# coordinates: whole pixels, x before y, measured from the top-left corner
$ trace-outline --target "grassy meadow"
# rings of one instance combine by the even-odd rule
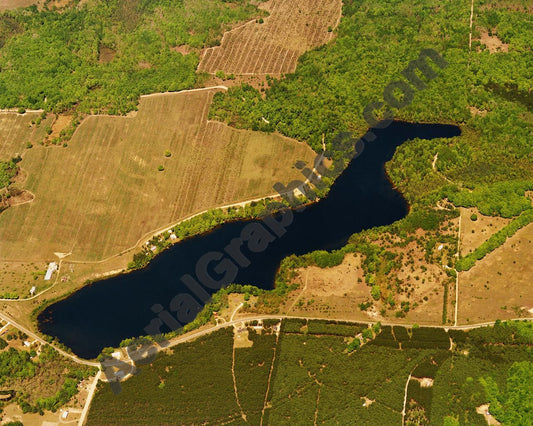
[[[46,136],[46,127],[52,122],[51,118],[47,118],[38,126],[31,123],[38,120],[41,115],[39,112],[27,112],[24,114],[19,114],[12,112],[0,112],[0,161],[6,161],[17,155],[23,154],[29,141],[33,145],[42,141]]]
[[[132,117],[90,116],[83,121],[67,146],[37,146],[25,152],[21,166],[27,178],[22,186],[34,194],[35,198],[31,203],[7,209],[0,216],[0,258],[7,260],[23,259],[28,261],[53,259],[55,252],[72,253],[70,260],[98,260],[114,255],[135,245],[144,235],[195,213],[211,208],[272,194],[272,185],[278,181],[287,182],[299,177],[300,172],[292,165],[299,160],[310,161],[315,155],[308,146],[278,135],[232,129],[223,124],[207,121],[207,110],[215,90],[167,94],[143,97],[137,113]]]

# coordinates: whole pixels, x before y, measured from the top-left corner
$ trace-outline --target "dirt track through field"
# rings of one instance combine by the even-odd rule
[[[264,19],[264,23],[251,21],[225,33],[220,46],[207,49],[199,65],[199,71],[213,73],[220,71],[241,75],[256,74],[277,74],[293,72],[296,68],[298,58],[306,51],[326,43],[334,36],[332,31],[339,23],[342,4],[340,0],[271,0],[261,6],[271,14]]]

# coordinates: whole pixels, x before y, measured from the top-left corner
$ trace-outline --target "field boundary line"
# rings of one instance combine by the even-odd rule
[[[139,96],[141,99],[144,98],[173,95],[184,93],[190,93],[220,89],[227,91],[228,87],[224,85],[219,85],[215,86],[212,86],[200,88],[191,89],[187,89],[179,91],[173,91],[153,93]],[[107,115],[113,117],[118,117],[115,115]],[[93,115],[96,116],[103,116],[101,115]]]
[[[459,291],[459,271],[456,270],[458,269],[454,269],[456,273],[455,298],[455,313],[454,326],[457,326],[458,316]],[[458,229],[458,240],[457,257],[459,258],[460,254],[461,228],[461,224],[462,218],[461,209],[459,209],[460,211]]]
[[[30,110],[32,109],[26,109],[24,114],[18,113],[18,108],[12,108],[10,109],[0,109],[0,114],[5,113],[17,113],[18,116],[24,116],[25,113],[40,113],[44,112],[44,110],[42,109]]]
[[[204,62],[205,57],[208,51],[216,52],[216,48],[222,49],[223,44],[225,40],[224,40],[227,34],[229,34],[246,26],[252,24],[256,22],[256,19],[252,19],[242,24],[237,26],[231,30],[225,31],[220,41],[220,45],[207,48],[204,52],[201,60],[200,60],[196,70],[198,72],[203,72],[201,68]],[[211,56],[212,58],[213,56],[214,52]],[[265,17],[268,18],[269,16]],[[208,70],[203,70],[206,71]]]
[[[329,38],[328,42],[329,42],[334,38],[335,34],[334,35],[334,30],[336,30],[340,24],[342,17],[342,8],[343,4],[342,0],[340,2],[341,4],[339,8],[339,12],[337,15],[337,19],[333,27],[332,26],[332,30],[329,34]]]
[[[160,96],[173,95],[181,93],[197,92],[210,90],[219,89],[227,91],[229,88],[224,85],[216,85],[207,87],[190,89],[186,89],[175,91],[159,92],[141,95],[139,97],[140,99],[144,98]],[[45,111],[43,109],[31,110],[27,109],[24,114],[18,113],[18,109],[0,109],[0,114],[10,114],[15,113],[19,116],[23,116],[27,113],[41,113]],[[114,117],[131,118],[129,117],[120,115],[104,114],[87,114],[84,118],[91,117]]]
[[[263,420],[265,412],[267,407],[268,401],[268,397],[270,390],[271,380],[274,367],[276,358],[278,344],[279,342],[279,336],[280,332],[276,333],[276,340],[275,345],[273,349],[273,355],[270,368],[266,391],[264,401],[263,408],[261,414],[260,426],[264,425],[263,424]],[[280,328],[281,330],[281,326],[280,324]]]
[[[237,405],[240,410],[242,419],[246,422],[246,416],[240,402],[238,394],[238,390],[237,385],[235,371],[235,344],[233,341],[232,360],[232,364],[231,369],[233,381],[234,392]],[[234,332],[235,330],[235,325],[234,327]]]
[[[95,377],[95,378],[93,382],[90,387],[85,404],[83,409],[79,420],[78,421],[78,426],[83,426],[85,423],[87,415],[89,411],[90,406],[94,397],[95,392],[97,385],[100,380],[102,371],[100,370]]]
[[[406,408],[407,396],[408,392],[408,388],[412,375],[412,374],[418,365],[418,364],[413,367],[407,379],[405,387],[404,394],[403,408],[401,413],[402,415],[402,426],[404,426],[405,422]]]

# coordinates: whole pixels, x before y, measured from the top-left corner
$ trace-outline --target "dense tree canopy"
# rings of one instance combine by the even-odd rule
[[[438,152],[437,171],[468,186],[511,179],[524,180],[533,177],[532,152],[532,104],[533,54],[529,46],[533,45],[532,17],[517,6],[509,9],[496,3],[477,7],[473,40],[488,23],[508,47],[508,52],[491,53],[479,42],[475,41],[469,50],[469,26],[470,4],[458,2],[441,3],[435,0],[373,2],[362,0],[344,1],[343,16],[335,40],[328,45],[307,53],[301,58],[297,71],[278,80],[269,79],[271,86],[264,94],[249,86],[235,87],[226,94],[217,94],[210,116],[240,127],[279,132],[308,142],[316,151],[320,151],[323,134],[329,143],[339,131],[354,131],[362,136],[368,126],[363,117],[363,110],[370,102],[383,100],[383,91],[389,83],[406,80],[402,73],[423,49],[432,48],[441,54],[448,64],[443,70],[428,60],[438,77],[427,81],[424,90],[415,90],[413,102],[405,108],[391,108],[396,118],[411,121],[451,122],[466,125],[463,136],[454,140],[417,143],[411,148],[400,148],[394,161],[401,166],[390,173],[393,181],[403,187],[406,180],[424,180],[422,174],[431,172],[433,156]],[[429,190],[446,183],[440,177],[435,185],[429,184]]]
[[[136,108],[139,95],[154,92],[174,91],[194,87],[200,77],[195,72],[198,61],[197,49],[218,43],[223,29],[231,23],[248,19],[259,14],[258,10],[246,0],[224,1],[208,0],[186,1],[154,0],[98,1],[74,5],[61,11],[51,10],[37,11],[36,7],[4,13],[0,20],[0,108],[20,107],[61,111],[76,106],[82,111],[124,113]],[[182,54],[175,49],[182,45],[188,45],[193,51],[189,54]]]

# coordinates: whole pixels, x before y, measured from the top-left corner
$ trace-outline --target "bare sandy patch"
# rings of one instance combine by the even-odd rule
[[[491,54],[499,52],[508,52],[509,45],[502,42],[502,40],[498,38],[498,36],[494,34],[490,35],[488,31],[482,29],[480,37],[480,40],[488,49]]]
[[[425,388],[429,388],[433,386],[434,380],[431,378],[424,377],[422,378],[412,377],[412,379],[418,381],[420,385],[420,387]]]
[[[190,46],[188,45],[182,45],[174,47],[171,49],[183,55],[186,55],[192,52],[192,50]]]
[[[476,412],[479,414],[483,415],[488,425],[492,425],[497,426],[502,424],[498,421],[490,414],[489,409],[489,404],[484,404],[476,408]]]
[[[116,51],[113,49],[105,46],[101,46],[99,50],[99,63],[101,64],[108,63],[112,61],[116,55]]]
[[[28,191],[16,188],[10,189],[10,194],[11,194],[10,198],[4,201],[7,206],[12,207],[18,206],[32,202],[35,198],[34,194]]]
[[[473,106],[470,106],[469,109],[473,117],[474,116],[479,116],[483,117],[486,116],[487,112],[486,110],[481,110]]]
[[[374,403],[376,401],[371,399],[370,399],[366,397],[362,397],[360,398],[364,401],[363,404],[364,407],[368,407]]]
[[[249,331],[244,322],[234,326],[234,348],[248,348],[253,346],[253,341],[249,339]]]

